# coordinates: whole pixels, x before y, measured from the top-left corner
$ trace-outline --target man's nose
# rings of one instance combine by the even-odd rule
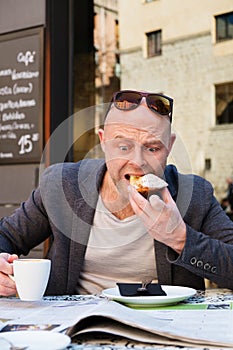
[[[140,168],[142,168],[146,165],[146,161],[144,157],[143,151],[141,147],[137,147],[134,149],[134,153],[133,151],[132,156],[129,161],[131,163],[135,166],[135,165]]]

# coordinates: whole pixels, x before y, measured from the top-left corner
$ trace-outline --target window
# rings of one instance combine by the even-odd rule
[[[211,170],[211,160],[212,159],[209,158],[205,159],[205,170]]]
[[[215,86],[216,96],[216,124],[220,124],[233,123],[233,82],[224,84],[217,85]]]
[[[233,39],[233,12],[231,12],[229,13],[217,16],[215,16],[216,22],[216,42],[226,40]]]
[[[161,46],[161,30],[159,30],[157,31],[151,32],[146,34],[147,38],[147,57],[152,57],[157,55],[161,55],[162,51]]]

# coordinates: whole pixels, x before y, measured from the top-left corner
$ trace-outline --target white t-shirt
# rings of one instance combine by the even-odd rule
[[[136,215],[120,220],[107,210],[102,201],[101,196],[99,196],[94,219],[93,225],[91,230],[82,271],[81,271],[79,283],[77,287],[77,293],[84,294],[94,294],[99,293],[106,288],[115,287],[117,282],[141,282],[147,280],[152,280],[157,283],[157,277],[154,248],[154,240],[147,232],[145,227],[140,219]]]

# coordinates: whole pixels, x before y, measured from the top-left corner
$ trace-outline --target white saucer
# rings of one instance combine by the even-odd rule
[[[48,331],[12,331],[8,332],[4,332],[0,333],[0,343],[4,344],[2,338],[8,340],[15,346],[28,346],[27,350],[40,350],[44,349],[49,350],[60,350],[64,349],[69,345],[71,341],[70,337],[64,334]],[[10,349],[10,345],[4,345],[4,349]],[[3,347],[0,348],[3,349]]]
[[[167,296],[141,296],[129,297],[120,295],[118,287],[106,289],[102,291],[102,295],[112,300],[118,301],[123,303],[129,306],[144,307],[154,307],[170,305],[175,304],[184,300],[196,294],[196,290],[192,288],[187,287],[175,286],[162,285],[162,289],[166,292]]]

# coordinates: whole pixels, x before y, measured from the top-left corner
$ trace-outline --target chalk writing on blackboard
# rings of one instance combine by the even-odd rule
[[[15,33],[0,37],[0,49],[1,53],[0,70],[0,163],[39,162],[42,153],[43,137],[43,64],[43,55],[42,28]]]

